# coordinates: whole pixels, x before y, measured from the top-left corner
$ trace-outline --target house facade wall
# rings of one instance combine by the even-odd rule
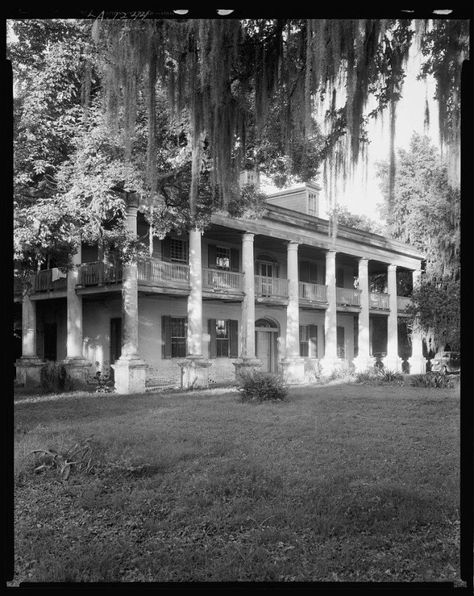
[[[313,353],[314,327],[306,331],[311,334],[311,356],[304,359],[305,379],[316,376],[319,360],[334,358],[337,326],[340,350],[341,327],[344,335],[344,359],[351,363],[356,356],[356,336],[370,325],[371,346],[376,336],[379,343],[380,335],[376,328],[390,325],[390,338],[397,323],[397,298],[392,289],[389,312],[377,316],[385,319],[382,325],[368,317],[368,296],[365,305],[345,302],[346,295],[358,297],[356,292],[344,294],[344,301],[337,302],[333,284],[354,290],[354,278],[360,270],[368,293],[367,275],[361,267],[365,261],[366,273],[370,251],[368,234],[362,235],[360,247],[356,241],[357,233],[350,231],[333,245],[321,232],[318,218],[314,218],[314,230],[309,229],[306,216],[283,215],[281,221],[264,218],[260,224],[262,233],[246,230],[256,226],[256,221],[230,220],[217,216],[214,229],[203,235],[196,231],[191,235],[195,248],[200,246],[201,258],[197,259],[193,250],[194,276],[184,283],[173,277],[173,263],[163,259],[167,244],[156,238],[152,240],[151,255],[156,260],[151,277],[127,286],[120,280],[111,281],[100,276],[93,287],[68,283],[65,297],[61,299],[36,299],[37,338],[36,351],[39,358],[44,358],[44,327],[54,323],[57,330],[57,360],[67,360],[68,331],[67,324],[68,305],[76,303],[80,294],[82,303],[82,345],[84,358],[92,364],[90,372],[109,372],[111,364],[111,320],[128,316],[129,330],[131,317],[137,333],[136,355],[146,365],[148,384],[180,384],[182,372],[179,363],[186,357],[168,358],[163,347],[162,317],[188,317],[189,304],[199,304],[199,316],[192,319],[194,329],[198,328],[199,352],[187,352],[211,360],[209,383],[218,383],[235,380],[235,364],[242,354],[246,355],[251,325],[260,319],[272,320],[280,370],[291,357],[297,365],[299,344],[298,332],[300,327],[317,326],[317,359]],[[420,268],[420,259],[412,248],[403,249],[399,242],[393,249],[382,239],[375,237],[374,260],[387,264],[388,278],[394,288],[397,267]],[[211,319],[237,321],[238,348],[236,357],[211,357],[209,323]],[[243,261],[250,270],[253,262],[257,276],[259,261],[269,261],[276,264],[273,275],[287,281],[272,286],[275,295],[268,296],[263,284],[257,293],[257,281],[244,270]],[[209,259],[211,245],[234,249],[227,278],[213,273],[206,286],[206,268],[217,268]],[[127,287],[135,287],[133,318],[121,311]],[[303,294],[312,282],[326,287],[326,299]],[[298,266],[303,260],[317,264],[315,280],[314,268],[304,269],[312,279],[299,279]],[[239,279],[240,286],[218,286],[225,279]],[[142,222],[137,228],[137,233],[145,242],[148,231]],[[196,294],[194,279],[200,270],[202,289]],[[82,250],[82,263],[93,257],[93,249]],[[397,344],[395,338],[387,350],[396,360]],[[364,357],[369,357],[369,341],[362,336]],[[246,298],[255,292],[255,301],[251,310]],[[190,271],[191,261],[175,271]],[[235,250],[239,254],[238,265],[235,261]],[[29,332],[27,320],[24,324],[25,333]],[[297,281],[307,281],[307,286],[299,285]],[[363,319],[357,315],[362,309],[364,313]],[[301,227],[296,226],[299,216],[301,220]],[[165,320],[165,329],[171,329]],[[313,286],[313,292],[321,291]],[[220,298],[211,299],[214,294]]]

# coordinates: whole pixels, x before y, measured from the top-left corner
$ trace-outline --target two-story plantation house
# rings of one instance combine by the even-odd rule
[[[339,226],[335,241],[328,232],[328,220],[321,217],[318,187],[309,184],[268,196],[266,213],[259,219],[234,219],[214,213],[211,226],[203,232],[194,229],[186,235],[171,235],[162,240],[150,237],[150,258],[134,263],[121,265],[99,260],[97,248],[83,245],[80,254],[75,255],[75,267],[66,275],[55,269],[39,271],[34,277],[30,295],[16,295],[17,317],[22,329],[22,353],[16,364],[18,383],[37,383],[43,361],[63,361],[72,376],[83,378],[98,371],[113,373],[117,392],[137,392],[164,384],[191,387],[233,380],[240,371],[257,367],[262,371],[281,372],[291,383],[309,382],[319,373],[328,374],[344,364],[353,363],[358,371],[372,365],[375,353],[382,353],[387,368],[401,371],[402,357],[409,362],[410,372],[425,372],[421,336],[414,334],[407,338],[404,312],[410,297],[397,295],[397,275],[409,271],[415,279],[420,273],[423,255],[408,245],[370,233]],[[147,236],[148,228],[136,198],[130,198],[126,226],[141,237]],[[386,292],[374,291],[370,279],[383,273],[386,281]]]

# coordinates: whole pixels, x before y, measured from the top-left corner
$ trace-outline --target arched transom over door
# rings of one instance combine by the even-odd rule
[[[277,322],[267,318],[260,318],[255,323],[255,335],[256,357],[262,361],[262,371],[276,373],[278,369],[278,344],[277,340],[279,333],[279,326]]]

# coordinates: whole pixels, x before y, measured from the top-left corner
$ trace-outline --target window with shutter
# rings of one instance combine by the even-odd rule
[[[308,338],[308,327],[306,326],[300,326],[299,328],[300,342],[300,357],[308,357],[309,353]]]
[[[216,357],[229,357],[229,335],[228,320],[216,320]]]
[[[208,330],[210,338],[209,349],[209,359],[216,359],[216,319],[208,319]]]
[[[186,357],[187,326],[187,317],[178,317],[162,316],[162,357],[165,359],[181,357]]]
[[[238,249],[232,248],[230,250],[230,269],[233,271],[240,271],[240,265],[239,260],[240,254]]]
[[[309,325],[308,328],[309,352],[309,356],[313,358],[318,358],[318,329],[317,325]]]
[[[344,269],[342,268],[337,268],[336,271],[336,286],[340,288],[343,288],[344,286]]]
[[[237,320],[228,320],[229,330],[229,358],[238,358],[238,324]]]

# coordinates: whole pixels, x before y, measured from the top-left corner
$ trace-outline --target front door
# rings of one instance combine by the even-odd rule
[[[269,331],[256,331],[256,357],[262,361],[262,372],[270,372],[274,373],[277,372],[277,360],[276,333]]]

